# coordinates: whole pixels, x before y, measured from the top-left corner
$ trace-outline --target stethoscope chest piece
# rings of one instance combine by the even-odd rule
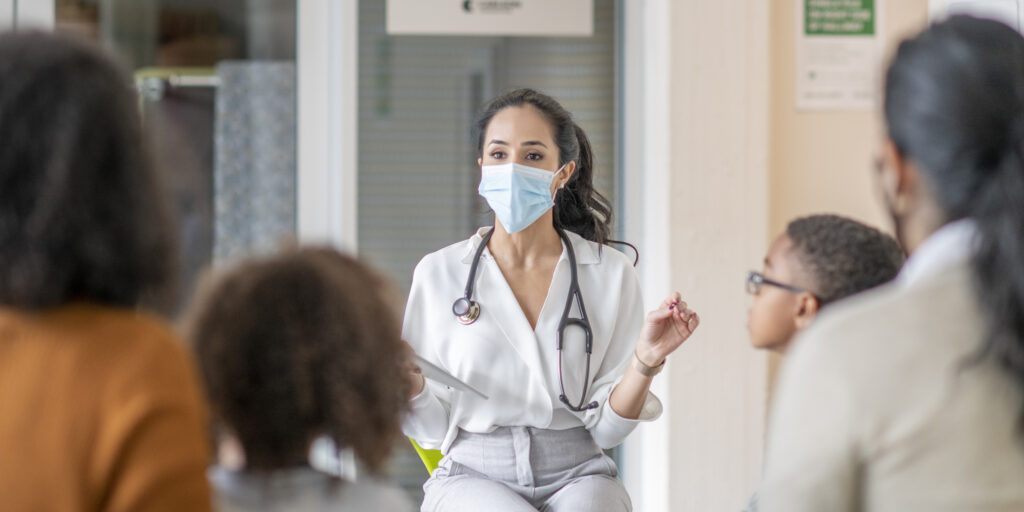
[[[493,227],[482,239],[476,250],[472,262],[463,297],[458,298],[453,304],[452,309],[453,314],[462,325],[469,325],[475,322],[479,317],[482,310],[476,301],[472,300],[474,284],[479,262],[483,252],[487,245],[494,231]]]
[[[581,412],[600,407],[597,401],[585,402],[589,385],[590,369],[593,341],[591,326],[584,306],[582,294],[579,287],[575,254],[571,241],[562,230],[558,229],[558,234],[562,239],[568,257],[571,275],[570,288],[557,332],[558,367],[560,391],[559,399],[570,411]],[[567,399],[562,375],[563,332],[570,326],[576,327],[582,330],[586,337],[585,342],[586,364],[580,401],[574,404]],[[453,304],[452,311],[460,323],[464,325],[472,324],[479,318],[481,309],[478,303],[472,299],[477,268],[484,249],[494,231],[493,227],[483,238],[477,248],[472,261],[463,297],[458,298]],[[577,303],[581,317],[571,319],[570,315],[574,301]]]
[[[453,313],[461,324],[466,325],[472,324],[479,318],[481,309],[478,303],[469,299],[463,297],[458,299],[457,299],[453,305]]]

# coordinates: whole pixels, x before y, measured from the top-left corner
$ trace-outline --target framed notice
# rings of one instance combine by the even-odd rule
[[[470,35],[493,36],[589,36],[593,34],[593,0],[387,0],[387,33],[395,35]]]
[[[796,0],[798,4],[798,19],[796,45],[796,106],[802,110],[871,110],[876,108],[881,89],[880,78],[882,49],[881,26],[878,4],[881,0]]]

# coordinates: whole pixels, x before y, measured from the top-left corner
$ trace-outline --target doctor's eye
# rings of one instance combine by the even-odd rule
[[[526,154],[526,160],[537,161],[543,159],[543,155],[539,153],[533,152]]]
[[[492,151],[489,156],[494,159],[498,160],[502,159],[506,156],[505,152],[501,151]]]

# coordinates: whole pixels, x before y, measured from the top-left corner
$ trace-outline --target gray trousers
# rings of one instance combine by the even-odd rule
[[[436,470],[424,485],[425,496],[421,511],[426,512],[475,512],[484,511],[561,512],[566,511],[631,512],[632,505],[613,461],[600,450],[587,430],[582,427],[565,430],[552,430],[527,427],[502,427],[489,434],[477,434],[461,431]]]

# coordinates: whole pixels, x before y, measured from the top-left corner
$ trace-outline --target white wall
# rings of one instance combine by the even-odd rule
[[[45,0],[14,0],[16,7],[16,26],[20,29],[27,29],[25,28],[49,30],[53,29],[55,21],[55,1]]]
[[[0,30],[19,28],[52,29],[54,25],[55,2],[50,0],[0,0]]]
[[[703,319],[698,333],[671,358],[664,374],[656,379],[656,389],[667,407],[662,420],[642,427],[639,436],[627,445],[625,474],[639,511],[740,510],[760,477],[768,366],[766,355],[749,349],[744,326],[747,302],[743,286],[743,273],[764,251],[768,229],[769,5],[762,0],[645,0],[642,9],[644,41],[643,97],[638,100],[643,106],[642,141],[625,147],[642,147],[644,179],[629,178],[633,188],[641,187],[645,194],[628,209],[643,212],[643,220],[632,225],[644,247],[643,278],[648,308],[671,290],[679,290]]]
[[[0,0],[0,30],[10,29],[13,25],[14,9],[14,0]]]

